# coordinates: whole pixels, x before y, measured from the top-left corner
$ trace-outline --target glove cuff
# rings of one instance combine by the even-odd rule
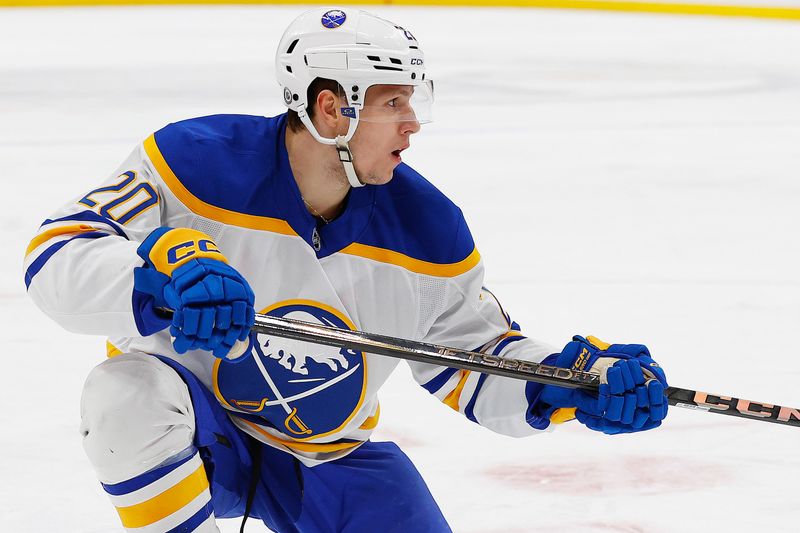
[[[137,253],[149,266],[162,273],[171,276],[174,270],[192,259],[207,258],[227,263],[227,260],[210,237],[204,233],[194,229],[161,227],[151,232],[138,248]]]

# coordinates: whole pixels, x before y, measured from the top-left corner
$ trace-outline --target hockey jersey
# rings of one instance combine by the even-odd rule
[[[399,360],[348,349],[336,349],[252,333],[253,356],[240,363],[230,363],[202,350],[176,354],[169,334],[133,284],[133,268],[143,265],[135,250],[150,232],[161,226],[195,228],[211,236],[227,259],[252,284],[257,312],[354,330],[360,330],[540,362],[555,349],[525,336],[483,284],[483,263],[459,208],[411,167],[400,163],[389,184],[351,189],[341,216],[321,226],[305,207],[290,166],[285,143],[286,115],[270,118],[235,115],[216,115],[169,124],[141,143],[105,183],[74,198],[45,221],[25,252],[25,282],[31,297],[46,314],[71,332],[108,336],[110,356],[128,352],[142,352],[170,357],[192,371],[215,395],[239,428],[265,443],[291,453],[309,466],[341,457],[368,439],[379,419],[378,392]],[[473,422],[505,435],[522,436],[546,429],[550,423],[531,410],[541,386],[474,372],[410,362],[414,378],[435,397]]]

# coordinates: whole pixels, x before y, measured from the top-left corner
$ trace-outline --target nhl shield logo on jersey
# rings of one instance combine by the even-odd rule
[[[313,439],[339,430],[352,418],[363,400],[366,386],[366,364],[363,352],[323,346],[266,335],[252,333],[253,356],[240,363],[228,363],[221,360],[216,363],[214,379],[219,399],[232,408],[262,418],[261,424],[268,425],[297,440]],[[313,301],[292,300],[271,306],[261,312],[273,316],[290,318],[343,329],[356,330],[355,326],[344,314],[332,307]]]

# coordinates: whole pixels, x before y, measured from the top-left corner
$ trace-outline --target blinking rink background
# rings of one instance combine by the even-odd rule
[[[546,10],[384,7],[368,8],[411,29],[421,42],[436,89],[435,121],[415,136],[403,158],[462,206],[487,266],[487,283],[528,335],[561,346],[574,334],[593,334],[611,342],[645,342],[665,368],[671,385],[791,406],[800,406],[800,243],[800,24],[790,21]],[[122,530],[83,453],[78,432],[80,391],[87,372],[104,359],[104,339],[65,333],[26,298],[21,266],[24,250],[42,220],[61,203],[105,179],[139,141],[170,121],[214,113],[281,114],[281,93],[273,77],[273,54],[282,31],[303,7],[247,6],[0,9],[0,177],[2,181],[0,315],[3,361],[0,394],[0,499],[4,502],[0,530],[11,532],[114,532]],[[413,458],[456,532],[796,532],[799,429],[673,408],[662,429],[642,434],[608,437],[569,423],[552,434],[517,440],[494,435],[451,411],[415,384],[402,364],[381,393],[382,417],[374,438],[395,441]],[[220,521],[223,532],[238,531],[238,521]],[[251,520],[246,531],[266,530]]]

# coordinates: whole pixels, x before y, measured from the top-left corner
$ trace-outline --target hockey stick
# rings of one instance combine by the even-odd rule
[[[512,378],[546,384],[597,391],[600,383],[600,376],[593,373],[567,369],[528,361],[500,357],[487,354],[359,331],[346,330],[290,319],[257,314],[252,330],[258,333],[329,346],[359,350],[374,354]],[[670,405],[713,413],[792,426],[800,427],[800,409],[781,406],[675,387],[670,387],[665,391]]]
[[[300,321],[257,314],[252,330],[258,333],[336,347],[354,349],[380,355],[512,378],[572,388],[580,388],[597,391],[601,379],[597,374],[573,370],[526,361],[499,357],[487,354],[364,332],[346,330]],[[670,386],[666,392],[670,405],[713,413],[800,427],[800,409],[786,407]]]

